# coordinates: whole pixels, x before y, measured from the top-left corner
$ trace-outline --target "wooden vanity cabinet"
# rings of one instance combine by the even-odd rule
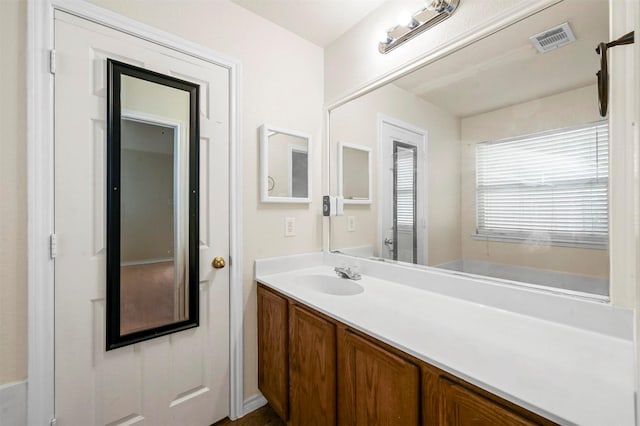
[[[552,422],[369,336],[274,291],[258,283],[258,336],[259,388],[279,416],[291,426],[326,425],[365,426],[419,425],[430,426],[506,426],[555,425]]]
[[[269,402],[276,413],[284,420],[289,420],[289,354],[288,331],[289,324],[288,313],[288,300],[279,295],[260,286],[257,290],[258,320],[258,385],[261,392]]]

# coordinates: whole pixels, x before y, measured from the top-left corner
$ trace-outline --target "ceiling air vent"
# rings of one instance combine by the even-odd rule
[[[547,30],[541,33],[531,36],[530,40],[540,53],[544,53],[565,45],[577,40],[576,39],[567,21],[559,26]]]

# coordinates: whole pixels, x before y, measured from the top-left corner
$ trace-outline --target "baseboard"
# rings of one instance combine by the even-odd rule
[[[243,407],[243,415],[247,414],[262,407],[267,404],[267,400],[259,391],[257,394],[244,400]]]
[[[14,382],[0,385],[0,426],[21,426],[26,425],[27,406],[26,402],[27,396],[27,381],[22,381],[20,382]]]

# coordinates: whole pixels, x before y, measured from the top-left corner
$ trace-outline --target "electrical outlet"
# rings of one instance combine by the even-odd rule
[[[284,233],[285,237],[292,237],[296,235],[296,221],[295,217],[286,217],[285,220],[285,231]]]
[[[348,216],[347,219],[347,228],[348,232],[355,232],[356,228],[356,220],[355,216]]]

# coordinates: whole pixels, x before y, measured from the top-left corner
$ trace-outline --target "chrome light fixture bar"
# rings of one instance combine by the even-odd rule
[[[402,19],[405,21],[383,33],[378,48],[380,53],[385,54],[407,41],[445,20],[452,15],[459,6],[460,0],[430,0],[428,6],[411,15],[409,19]]]

